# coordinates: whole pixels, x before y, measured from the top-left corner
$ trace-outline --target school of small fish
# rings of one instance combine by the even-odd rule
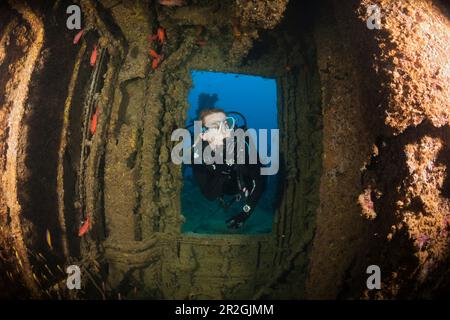
[[[166,40],[166,36],[164,28],[158,26],[156,34],[149,36],[149,42],[152,43],[156,41],[158,42],[161,47],[164,44]],[[157,53],[154,49],[150,49],[149,52],[150,55],[152,60],[151,66],[153,70],[157,69],[164,57],[164,55],[162,54]]]
[[[166,41],[166,33],[164,28],[160,26],[157,29],[156,34],[150,35],[148,39],[150,44],[156,42],[160,52]],[[164,55],[151,48],[149,54],[151,58],[151,66],[153,70],[156,70],[164,58]],[[96,133],[100,111],[100,107],[97,106],[91,118],[89,130],[92,136]],[[79,229],[78,236],[81,237],[89,231],[90,225],[90,218],[88,214],[86,219]],[[160,0],[159,3],[165,6],[180,6],[185,5],[185,0]],[[90,59],[89,61],[91,66],[94,67],[98,57],[98,45],[95,44],[91,53]],[[73,42],[74,46],[79,43],[84,34],[84,30],[80,30],[74,37]],[[50,232],[47,229],[46,239],[50,248],[53,250]],[[196,44],[203,47],[207,42],[198,38]]]

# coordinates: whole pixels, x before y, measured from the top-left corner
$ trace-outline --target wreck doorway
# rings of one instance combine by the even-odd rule
[[[278,129],[277,90],[277,84],[275,79],[251,75],[194,70],[191,73],[193,84],[188,96],[189,107],[186,125],[194,135],[193,121],[198,120],[200,111],[209,108],[219,108],[224,110],[228,116],[232,117],[235,128],[242,128],[255,129],[250,134],[257,148],[259,156],[265,159],[265,163],[275,168],[279,167],[279,158],[273,154],[272,150],[278,150],[278,146],[272,149],[270,133],[272,129]],[[276,205],[278,174],[266,175],[264,190],[251,216],[241,228],[237,230],[228,228],[225,222],[228,219],[241,212],[244,201],[236,201],[235,197],[230,195],[224,195],[221,202],[217,199],[210,201],[202,193],[193,173],[192,165],[183,165],[183,187],[181,195],[181,203],[182,215],[186,218],[182,227],[182,233],[205,234],[263,234],[271,232]],[[257,134],[261,128],[267,130],[266,141]],[[259,147],[263,143],[267,143],[267,151],[262,152]]]

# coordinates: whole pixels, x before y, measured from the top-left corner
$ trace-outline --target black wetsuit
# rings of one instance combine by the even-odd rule
[[[193,172],[194,176],[200,187],[201,191],[206,198],[211,201],[220,198],[223,194],[232,195],[240,195],[244,200],[243,209],[246,204],[251,209],[247,212],[242,211],[241,213],[226,221],[231,223],[230,227],[238,227],[250,216],[259,200],[265,188],[266,180],[264,175],[261,175],[261,170],[262,165],[259,160],[259,156],[256,164],[249,164],[249,148],[246,149],[245,156],[245,164],[237,164],[237,157],[234,164],[230,165],[225,163],[225,156],[222,164],[207,164],[203,162],[196,165],[192,156]],[[208,142],[202,140],[201,145],[202,152],[208,146]],[[248,137],[246,139],[248,145],[251,143]],[[200,145],[197,150],[200,151]]]

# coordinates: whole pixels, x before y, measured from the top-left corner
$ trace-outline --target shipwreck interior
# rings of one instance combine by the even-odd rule
[[[448,266],[450,214],[449,150],[450,28],[448,6],[439,0],[371,1],[383,8],[383,29],[367,29],[366,0],[279,1],[209,0],[172,1],[173,7],[150,0],[27,1],[11,0],[0,2],[0,244],[0,297],[124,299],[259,299],[440,297],[449,294],[450,275]],[[217,230],[195,232],[183,210],[189,205],[204,213],[214,206],[192,201],[186,168],[171,162],[171,133],[191,120],[190,92],[195,88],[192,72],[197,71],[253,76],[273,80],[275,113],[272,126],[279,129],[279,173],[273,179],[265,204],[269,221],[254,232],[228,233]],[[383,275],[383,288],[374,292],[366,289],[366,267],[379,264]],[[81,291],[66,289],[68,265],[79,265],[83,274]],[[82,31],[67,29],[67,7],[75,3],[82,11]],[[233,109],[205,89],[204,104]]]

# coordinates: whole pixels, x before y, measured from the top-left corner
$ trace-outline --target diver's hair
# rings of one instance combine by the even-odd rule
[[[202,109],[199,115],[200,121],[201,119],[203,126],[204,124],[204,118],[209,115],[215,113],[221,113],[226,114],[224,110],[220,108],[204,108],[206,109]]]

